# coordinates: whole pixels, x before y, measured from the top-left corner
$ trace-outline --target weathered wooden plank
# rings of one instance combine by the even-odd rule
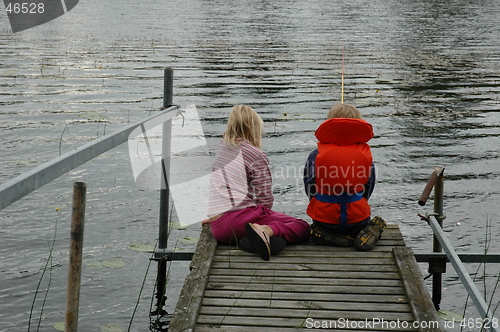
[[[226,262],[213,262],[213,267],[219,269],[251,269],[260,270],[258,269],[275,270],[314,271],[342,271],[369,272],[375,270],[379,272],[397,272],[397,267],[393,265],[380,265],[375,268],[370,265],[344,265],[320,264],[306,264],[308,263],[297,264],[275,263],[271,260],[266,262],[257,257],[261,261],[249,262],[228,261]]]
[[[348,247],[343,247],[324,245],[317,244],[311,240],[310,241],[293,244],[288,244],[286,248],[294,250],[306,250],[313,251],[317,249],[320,250],[334,251],[345,252],[353,251],[354,252],[358,252],[354,246]],[[379,240],[378,244],[390,241],[394,241],[400,243],[404,243],[403,238],[394,238],[396,239],[391,239]],[[227,248],[231,248],[231,246],[221,246],[220,248],[224,249]],[[377,248],[376,248],[364,253],[372,252]]]
[[[318,251],[310,250],[292,250],[286,247],[277,257],[315,257],[319,257],[327,259],[330,258],[360,258],[360,255],[364,258],[371,259],[386,258],[391,257],[392,252],[384,251],[373,251],[365,252],[361,255],[358,251],[340,251],[322,250]],[[218,252],[218,254],[224,254],[219,252]],[[243,251],[237,251],[241,253]],[[252,253],[246,253],[250,255]]]
[[[183,288],[181,291],[175,311],[169,325],[169,331],[187,331],[195,327],[202,300],[211,266],[217,245],[217,241],[212,237],[209,225],[205,225],[202,230],[198,244],[190,266],[191,271],[186,278]]]
[[[389,312],[367,311],[363,311],[344,309],[338,309],[326,310],[319,308],[287,308],[287,310],[283,310],[279,308],[261,308],[255,307],[249,308],[230,306],[221,307],[207,306],[203,306],[200,311],[200,315],[210,315],[222,317],[227,316],[265,317],[296,318],[306,319],[310,317],[314,319],[329,319],[336,320],[341,319],[358,320],[373,319],[396,320],[413,321],[414,317],[410,311]]]
[[[198,324],[196,330],[198,332],[256,332],[263,332],[263,328],[258,326],[243,326],[230,325],[218,326],[210,325]],[[275,327],[272,331],[275,332],[296,332],[304,329]]]
[[[259,270],[251,269],[223,269],[211,268],[211,276],[219,275],[230,276],[246,275],[261,276],[300,277],[308,278],[309,277],[320,277],[326,279],[340,279],[344,278],[353,279],[362,279],[364,278],[372,280],[380,279],[389,280],[400,279],[400,276],[398,272],[391,272],[365,271],[361,272],[351,271],[302,271],[280,270],[273,270],[263,269]]]
[[[225,315],[208,315],[200,314],[198,324],[214,324],[219,331],[224,325],[255,326],[261,326],[263,331],[273,331],[277,328],[289,327],[292,328],[307,328],[307,322],[319,319],[315,317],[306,315],[301,317],[275,317],[264,317],[260,314],[248,315],[243,310],[242,315],[235,316],[228,314],[232,311]],[[337,326],[337,328],[326,329],[329,331],[340,330],[345,330],[342,326],[342,322],[347,323],[347,319],[354,328],[350,328],[350,330],[361,331],[371,329],[355,328],[360,325],[366,326],[373,319],[377,319],[376,313],[373,313],[374,316],[369,318],[347,318],[350,312],[339,312],[337,313],[326,313],[323,319],[329,321],[332,327]],[[395,321],[399,319],[400,322],[406,322],[405,317],[411,317],[401,313],[391,315],[385,320],[390,321]],[[405,331],[410,331],[413,329],[405,328],[388,328],[386,329],[379,325],[372,329],[378,330]],[[409,324],[411,327],[411,319]],[[265,311],[260,309],[261,312]]]
[[[393,251],[396,263],[400,272],[404,287],[408,297],[412,299],[410,305],[417,321],[422,322],[438,321],[439,317],[431,300],[426,286],[421,275],[421,273],[411,248],[405,248],[394,248]],[[427,328],[425,332],[442,331],[440,328]]]
[[[344,252],[359,252],[353,247],[339,247],[324,245],[318,245],[311,241],[298,244],[290,244],[286,246],[286,251],[313,251]],[[404,238],[395,238],[393,239],[381,239],[378,243],[376,247],[369,252],[375,252],[392,250],[386,247],[401,246],[405,246]],[[237,246],[233,246],[219,245],[219,250],[224,250],[237,249]]]
[[[270,328],[285,327],[301,327],[305,320],[303,318],[293,317],[288,317],[284,318],[280,317],[271,317],[249,316],[240,316],[224,315],[220,316],[216,315],[200,315],[198,319],[198,324],[213,324],[220,325],[225,324],[245,326],[261,326]]]
[[[350,301],[354,303],[358,302],[367,303],[408,303],[408,299],[405,295],[369,294],[352,294],[334,293],[288,292],[255,291],[241,290],[235,291],[215,290],[205,290],[205,298],[229,298],[233,299],[237,298],[246,299],[262,299],[267,300],[271,299],[284,300],[294,300],[299,298],[302,299],[312,297],[319,301]]]
[[[407,304],[393,303],[388,303],[381,306],[380,303],[372,303],[368,302],[364,303],[354,303],[346,301],[319,301],[314,299],[314,296],[307,296],[309,297],[298,298],[295,300],[280,300],[272,298],[268,300],[260,299],[243,299],[239,298],[235,299],[208,298],[204,298],[202,302],[202,306],[222,307],[227,306],[235,308],[237,307],[271,309],[310,309],[333,310],[364,311],[371,311],[378,312],[382,315],[386,312],[410,312],[409,308]]]
[[[222,332],[266,332],[270,330],[266,327],[256,326],[247,326],[225,325],[212,325],[198,324],[196,331],[199,332],[215,332],[213,331]],[[273,327],[271,332],[289,332],[306,331],[310,331],[315,327],[311,324],[309,328],[307,322],[306,322],[303,327]],[[383,327],[379,327],[371,329],[369,328],[363,329],[351,329],[350,331],[362,332],[367,331],[374,332],[397,331],[419,331],[416,329],[407,328],[401,329],[396,328],[380,329]],[[323,327],[322,329],[320,324],[316,329],[320,329],[331,332],[346,331],[346,329]],[[326,320],[324,324],[329,324]],[[321,322],[316,322],[319,324]]]
[[[347,253],[345,252],[360,253],[353,247],[339,247],[315,244],[311,242],[306,243],[308,244],[295,244],[287,245],[283,252],[277,255],[287,253],[304,252],[305,255],[308,252],[316,252],[323,253],[321,252],[334,253]],[[405,242],[402,240],[398,240],[390,241],[388,240],[384,242],[380,241],[378,245],[373,249],[369,251],[370,253],[387,252],[392,252],[392,247],[397,246],[405,246]],[[222,252],[228,250],[236,250],[243,253],[243,251],[238,249],[237,246],[225,246],[219,245],[218,248]]]
[[[209,282],[217,282],[224,283],[222,282],[233,283],[249,283],[249,282],[261,284],[286,284],[290,285],[294,284],[296,285],[300,284],[307,285],[331,285],[333,281],[321,276],[315,277],[293,277],[285,276],[287,277],[271,276],[261,276],[249,275],[243,276],[211,275],[209,278]],[[359,286],[370,285],[378,287],[402,287],[401,280],[397,279],[398,280],[373,280],[365,278],[361,279],[339,279],[334,280],[335,285],[350,286]]]
[[[238,290],[261,291],[286,292],[294,292],[329,293],[361,294],[390,294],[394,295],[398,294],[405,295],[403,287],[381,287],[366,285],[368,286],[348,286],[326,285],[317,286],[315,285],[306,285],[266,284],[259,285],[250,282],[248,283],[220,283],[208,282],[206,286],[207,289],[218,290]]]
[[[403,239],[399,240],[392,240],[390,239],[388,240],[383,239],[378,242],[376,247],[372,250],[377,251],[377,248],[381,249],[383,247],[402,246],[405,246],[405,243]]]
[[[256,326],[242,326],[230,325],[218,326],[210,325],[198,324],[196,330],[198,332],[256,332],[264,332],[262,327]],[[295,332],[300,331],[306,329],[274,327],[272,331],[275,332]]]
[[[273,258],[295,257],[319,257],[327,259],[330,258],[347,258],[351,259],[355,258],[357,259],[366,258],[370,259],[385,258],[393,259],[392,251],[370,251],[361,253],[358,251],[349,251],[345,250],[341,251],[335,250],[300,250],[292,245],[289,245],[281,252],[277,256],[273,256]],[[220,245],[216,252],[217,256],[255,257],[255,254],[241,250],[228,247],[222,250]],[[307,248],[311,248],[308,245]]]
[[[332,265],[390,265],[394,263],[394,257],[371,258],[367,257],[349,258],[350,257],[321,256],[317,257],[313,256],[302,257],[304,256],[285,256],[280,255],[276,256],[273,256],[269,264],[302,264],[306,263],[308,264],[312,263]],[[231,255],[227,256],[221,255],[216,255],[213,260],[215,262],[248,262],[255,263],[255,256],[239,255]]]

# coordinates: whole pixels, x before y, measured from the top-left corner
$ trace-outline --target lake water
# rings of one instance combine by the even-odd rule
[[[298,1],[187,1],[89,1],[81,2],[66,15],[41,26],[12,35],[5,11],[0,12],[0,179],[2,183],[63,153],[151,114],[162,106],[163,67],[174,67],[174,104],[197,106],[210,150],[215,146],[224,128],[227,115],[233,104],[250,104],[265,120],[264,150],[268,153],[274,177],[277,210],[308,219],[304,212],[307,201],[302,189],[300,171],[309,152],[315,148],[314,132],[330,107],[341,99],[342,48],[345,54],[345,102],[356,105],[374,127],[375,137],[370,141],[379,177],[371,202],[373,213],[399,225],[409,246],[417,252],[431,251],[431,228],[416,215],[423,210],[416,204],[434,165],[445,165],[445,231],[459,252],[500,252],[500,245],[494,236],[500,233],[498,202],[500,198],[500,3],[472,0]],[[56,323],[64,321],[72,186],[75,181],[87,182],[87,209],[79,327],[81,331],[95,331],[116,324],[132,331],[147,331],[156,273],[156,264],[149,265],[149,254],[128,249],[133,243],[155,245],[158,230],[158,191],[139,189],[135,184],[126,144],[68,173],[0,212],[0,331],[51,331]],[[467,296],[451,266],[445,275],[442,308],[462,313]],[[169,267],[167,312],[172,312],[190,263],[174,262]],[[476,274],[478,264],[467,264],[468,270],[478,278],[478,286],[490,300],[500,269],[499,264],[490,264]],[[185,230],[173,229],[169,246],[192,251],[201,226],[196,224]],[[104,267],[111,259],[126,264],[120,269]],[[480,317],[469,302],[466,317]],[[494,307],[500,300],[497,291],[492,300]]]

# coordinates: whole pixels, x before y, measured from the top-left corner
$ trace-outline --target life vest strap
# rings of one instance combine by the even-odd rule
[[[352,194],[344,193],[340,195],[332,195],[317,193],[315,197],[318,201],[326,203],[329,203],[342,204],[355,202],[360,200],[363,198],[362,193],[362,192]]]
[[[352,194],[344,193],[340,195],[332,195],[317,193],[315,197],[319,201],[326,203],[331,203],[340,204],[340,224],[341,226],[340,231],[345,234],[347,222],[348,217],[347,204],[361,200],[363,198],[362,191],[357,193]]]

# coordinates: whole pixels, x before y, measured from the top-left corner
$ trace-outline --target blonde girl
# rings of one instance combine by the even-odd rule
[[[220,242],[226,244],[235,244],[238,240],[240,248],[257,253],[265,260],[270,260],[271,253],[276,254],[284,248],[286,243],[293,243],[307,240],[309,236],[309,224],[303,220],[292,217],[272,210],[274,199],[272,191],[272,179],[267,156],[262,149],[263,123],[262,119],[251,107],[244,105],[233,106],[229,116],[227,126],[217,151],[212,169],[210,185],[208,218],[202,223],[210,223],[212,235]]]

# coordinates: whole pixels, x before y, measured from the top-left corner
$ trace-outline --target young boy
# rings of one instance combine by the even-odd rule
[[[337,104],[329,111],[326,121],[321,124],[314,134],[318,140],[318,148],[309,155],[304,172],[304,181],[306,193],[310,200],[307,209],[307,214],[314,220],[309,232],[316,243],[340,246],[354,246],[359,250],[365,251],[374,248],[386,225],[385,221],[379,217],[370,218],[371,211],[368,201],[375,184],[375,170],[370,148],[367,143],[373,136],[372,125],[361,119],[361,114],[357,108],[348,104]]]

